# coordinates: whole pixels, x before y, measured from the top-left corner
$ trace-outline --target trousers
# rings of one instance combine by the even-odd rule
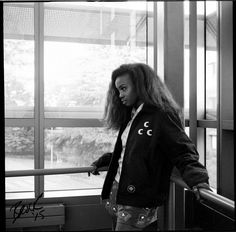
[[[109,200],[106,201],[105,207],[109,213],[112,217],[112,226],[113,230],[118,231],[122,231],[126,230],[130,231],[134,230],[139,231],[146,230],[157,230],[157,213],[158,207],[144,208],[137,207],[125,205],[116,204],[116,197],[118,186],[118,182],[114,181],[110,195]]]

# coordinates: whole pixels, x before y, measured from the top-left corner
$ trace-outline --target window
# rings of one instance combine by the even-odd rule
[[[5,127],[5,167],[7,171],[14,170],[25,170],[34,169],[34,127]],[[6,192],[10,193],[6,195],[10,198],[14,197],[16,193],[18,197],[25,196],[32,197],[34,190],[34,177],[10,177],[6,179],[5,186]]]
[[[217,109],[218,95],[217,90],[218,86],[218,44],[218,1],[201,1],[194,3],[189,2],[191,1],[186,1],[184,6],[185,14],[185,24],[184,26],[185,30],[184,39],[185,43],[184,50],[184,68],[185,66],[184,79],[185,84],[184,87],[185,118],[190,120],[197,120],[196,129],[195,127],[191,128],[191,124],[189,129],[194,131],[196,135],[196,140],[197,148],[200,154],[200,160],[206,167],[209,173],[210,180],[210,184],[213,189],[217,189]],[[196,75],[194,81],[192,78],[192,82],[190,85],[190,74],[195,71],[190,70],[190,52],[189,44],[190,33],[197,33],[194,39],[196,44],[196,51],[191,53],[191,56],[196,56]],[[194,20],[194,16],[196,16],[196,28],[190,28],[190,20]],[[191,110],[196,113],[195,118],[193,119],[189,116]],[[196,4],[196,12],[192,9],[189,4]],[[190,106],[190,104],[195,104],[196,101],[196,108]],[[196,93],[195,91],[192,87],[196,88]]]
[[[16,4],[4,5],[4,65],[5,87],[5,116],[8,118],[30,118],[34,117],[34,10],[31,4],[23,4],[20,8]]]
[[[100,155],[113,149],[116,133],[106,130],[101,122],[108,85],[110,81],[111,72],[122,63],[137,62],[152,63],[150,50],[153,46],[152,32],[153,16],[153,3],[139,2],[58,2],[38,3],[4,3],[4,58],[5,74],[6,160],[6,170],[17,170],[19,159],[22,164],[21,169],[65,168],[89,166]],[[7,178],[6,185],[6,199],[34,197],[35,191],[43,191],[46,197],[65,196],[92,195],[100,193],[105,173],[101,173],[101,175],[88,177],[87,173],[80,174],[46,175],[42,177],[16,177]],[[17,184],[20,178],[24,186],[20,188]]]
[[[207,128],[206,131],[206,166],[209,173],[209,182],[211,187],[215,189],[217,188],[217,158],[216,154],[217,148],[217,130],[213,128]]]
[[[217,102],[217,65],[218,67],[217,58],[218,54],[217,47],[217,39],[218,35],[217,26],[217,2],[211,2],[207,1],[206,4],[206,16],[207,14],[206,21],[206,78],[206,119],[209,119],[216,120]]]
[[[34,11],[33,4],[31,3],[18,4],[13,3],[11,4],[4,4],[4,70],[5,112],[6,121],[5,136],[5,167],[7,171],[12,170],[21,170],[34,169],[34,159],[35,139],[34,135],[35,131],[33,126],[34,108],[34,55]],[[6,178],[5,186],[6,192],[6,198],[23,197],[34,197],[34,177],[13,177],[11,178]],[[19,119],[23,119],[24,123],[19,122]]]
[[[112,151],[113,149],[117,133],[113,133],[102,127],[88,127],[68,128],[64,127],[62,128],[58,127],[56,128],[49,128],[45,130],[45,147],[44,166],[45,168],[86,167],[90,166],[92,162],[108,151]],[[56,190],[62,192],[70,189],[74,190],[74,195],[82,194],[89,195],[91,191],[85,191],[89,188],[91,190],[101,188],[105,177],[105,173],[101,172],[101,175],[88,177],[88,173],[60,175],[53,175],[45,176],[45,181],[44,186],[45,192],[45,196],[52,196],[51,192]],[[84,189],[84,191],[77,191],[79,185],[79,189]]]

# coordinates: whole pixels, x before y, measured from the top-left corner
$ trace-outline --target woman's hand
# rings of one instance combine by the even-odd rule
[[[92,174],[95,175],[100,175],[99,171],[98,173],[98,168],[100,168],[108,166],[111,160],[112,154],[113,153],[111,153],[109,152],[105,153],[99,158],[90,165],[94,167],[94,170],[91,171]],[[89,175],[90,175],[90,171],[88,174]]]
[[[100,175],[100,174],[97,169],[98,169],[96,165],[95,164],[91,164],[92,167],[93,165],[94,169],[91,173],[94,175]]]
[[[200,189],[202,188],[212,191],[208,184],[206,183],[199,183],[199,184],[195,186],[192,188],[193,192],[195,195],[197,201],[201,201],[199,190]]]

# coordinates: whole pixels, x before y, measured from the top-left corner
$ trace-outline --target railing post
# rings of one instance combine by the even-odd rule
[[[167,211],[167,230],[175,230],[175,183],[171,181],[170,183],[169,198],[166,209]]]

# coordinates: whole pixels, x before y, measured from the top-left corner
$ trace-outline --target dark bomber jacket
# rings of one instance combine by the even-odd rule
[[[208,183],[208,173],[204,166],[198,161],[199,155],[194,145],[186,134],[179,119],[171,114],[163,112],[156,107],[144,104],[143,108],[134,120],[131,126],[126,145],[117,195],[116,203],[119,204],[141,207],[150,207],[162,205],[168,196],[171,172],[174,166],[178,169],[183,179],[190,188],[200,183]],[[120,157],[122,149],[121,135],[127,124],[120,127],[120,129],[114,149],[113,153],[106,153],[93,163],[97,168],[110,165],[104,183],[101,196],[103,200],[108,199],[114,179],[116,175],[118,167],[118,161]]]

